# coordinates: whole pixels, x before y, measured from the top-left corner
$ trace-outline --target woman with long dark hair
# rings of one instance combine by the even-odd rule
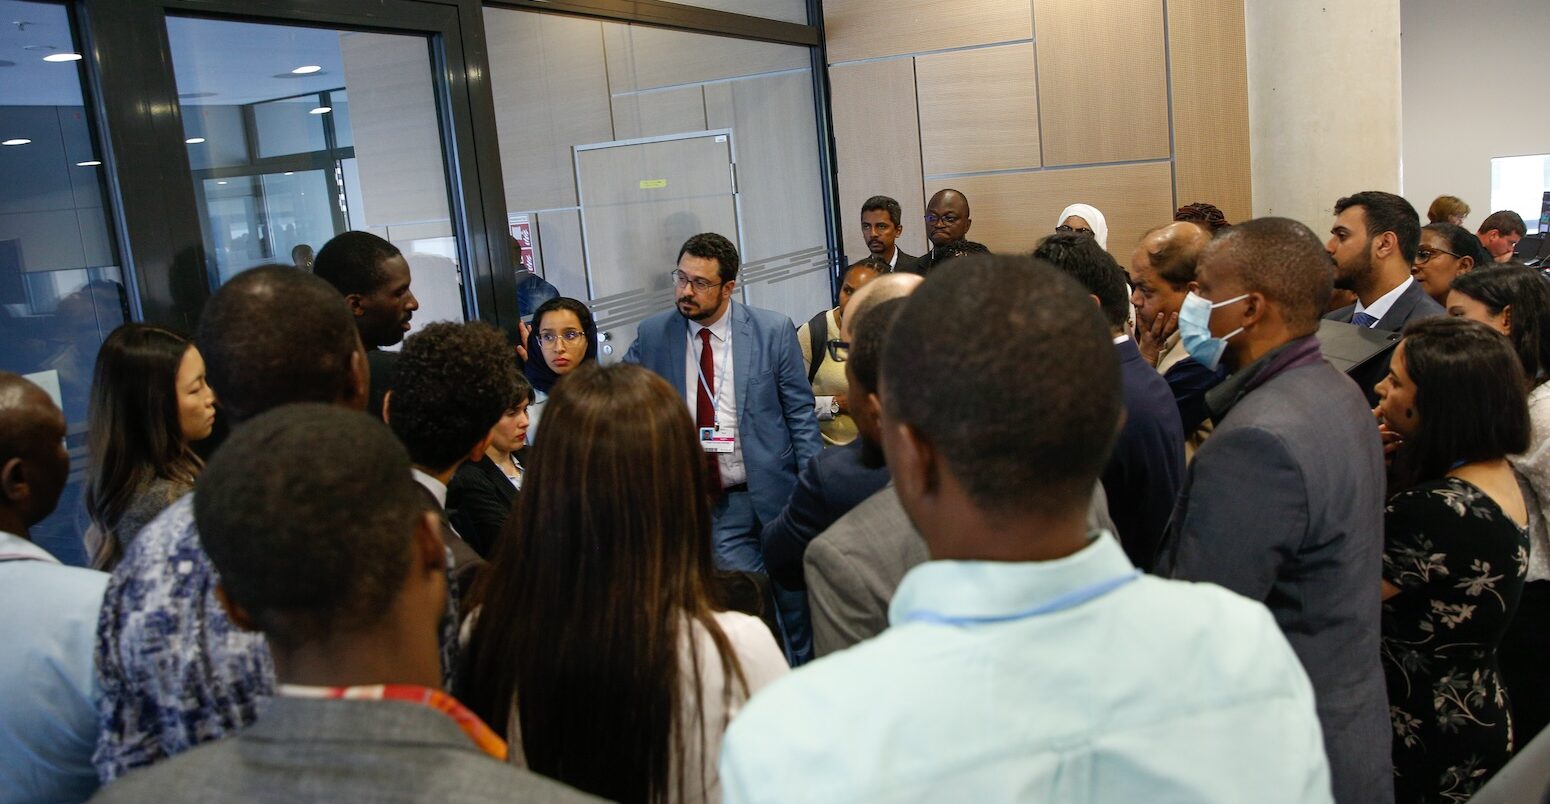
[[[1394,352],[1388,376],[1377,386],[1380,420],[1404,439],[1393,461],[1390,499],[1386,508],[1382,587],[1382,655],[1390,701],[1397,803],[1465,799],[1506,763],[1515,748],[1506,687],[1500,679],[1497,651],[1522,594],[1528,562],[1528,508],[1507,457],[1528,447],[1530,428],[1522,367],[1507,340],[1481,323],[1441,316],[1412,323]]]
[[[492,566],[476,593],[477,612],[458,694],[492,727],[509,737],[513,762],[592,794],[620,802],[719,801],[717,762],[723,729],[750,695],[788,670],[783,656],[763,620],[719,609],[713,591],[710,505],[696,433],[683,398],[658,376],[632,364],[580,368],[558,386],[550,404],[551,434],[533,446],[532,465]]]
[[[1502,642],[1499,654],[1503,679],[1510,693],[1516,742],[1523,746],[1550,723],[1550,524],[1544,507],[1550,502],[1550,385],[1547,381],[1546,363],[1550,360],[1550,287],[1536,270],[1519,266],[1482,267],[1455,279],[1447,306],[1450,314],[1479,321],[1503,333],[1512,343],[1529,382],[1528,403],[1532,432],[1527,452],[1509,457],[1518,473],[1529,504],[1530,546],[1527,580],[1518,610]]]
[[[545,301],[534,313],[528,338],[528,359],[524,366],[524,372],[534,390],[534,401],[529,407],[528,443],[536,443],[536,432],[550,392],[561,377],[574,371],[584,364],[596,361],[597,341],[596,325],[592,313],[581,301],[567,297],[556,297]]]
[[[86,505],[92,519],[93,566],[110,571],[141,528],[175,500],[191,490],[202,465],[190,445],[209,436],[215,421],[215,395],[205,381],[204,360],[190,340],[167,329],[133,322],[116,328],[104,341],[97,356],[91,393],[89,419],[89,463]]]

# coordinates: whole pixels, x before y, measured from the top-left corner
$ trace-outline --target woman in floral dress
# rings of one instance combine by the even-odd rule
[[[1380,424],[1400,441],[1391,470],[1391,496],[1386,512],[1383,569],[1382,651],[1390,698],[1397,802],[1464,802],[1509,760],[1514,747],[1507,693],[1499,678],[1497,649],[1522,593],[1529,558],[1525,502],[1506,456],[1525,450],[1530,435],[1522,366],[1505,337],[1481,324],[1457,318],[1435,318],[1412,324],[1393,356],[1388,377],[1378,385]]]

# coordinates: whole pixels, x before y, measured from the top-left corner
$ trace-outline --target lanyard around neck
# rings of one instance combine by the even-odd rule
[[[282,685],[279,691],[283,696],[301,698],[361,700],[388,700],[413,703],[428,707],[448,716],[481,751],[498,760],[505,761],[508,755],[508,747],[505,741],[493,732],[480,718],[451,696],[442,691],[414,685],[392,684],[333,687]]]
[[[1140,570],[1132,568],[1124,574],[1073,590],[1030,608],[1002,615],[966,616],[951,615],[927,610],[916,610],[905,613],[903,622],[927,622],[940,625],[965,626],[1005,623],[1054,613],[1073,608],[1109,593],[1139,578],[1142,574]]]

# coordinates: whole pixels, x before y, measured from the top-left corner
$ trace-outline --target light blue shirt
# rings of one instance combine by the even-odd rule
[[[91,760],[97,733],[93,656],[98,615],[108,575],[97,571],[63,566],[46,551],[12,533],[0,532],[0,677],[0,802],[83,801],[99,786]]]
[[[1031,563],[931,561],[906,575],[890,606],[891,628],[876,638],[813,663],[756,695],[727,732],[720,766],[725,802],[869,801],[1078,802],[1331,802],[1329,773],[1308,677],[1264,606],[1214,586],[1144,577],[1120,584],[1134,570],[1115,538],[1100,532],[1088,547],[1061,560]],[[1062,600],[1078,602],[1048,613],[988,624],[942,624],[932,620],[1006,617]],[[1110,590],[1084,600],[1083,590]]]

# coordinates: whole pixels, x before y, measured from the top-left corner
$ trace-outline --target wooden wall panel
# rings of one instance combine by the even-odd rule
[[[928,175],[1040,167],[1039,119],[1034,44],[1020,44],[920,56],[915,60],[923,170]]]
[[[1070,165],[1170,157],[1170,150],[1163,4],[1154,0],[1034,0],[1040,114],[1044,122],[1043,151],[1045,165]]]
[[[830,71],[831,97],[844,250],[851,263],[869,254],[859,231],[860,206],[868,197],[880,194],[894,197],[902,206],[904,232],[899,241],[907,253],[919,256],[925,248],[923,181],[913,59],[897,59],[831,67]]]
[[[676,89],[616,95],[611,98],[612,115],[615,138],[622,140],[701,130],[706,129],[706,112],[703,88],[697,85]]]
[[[828,58],[831,63],[1030,39],[1034,35],[1030,3],[1004,0],[962,0],[949,4],[936,0],[894,0],[885,4],[873,0],[825,0],[823,9]]]
[[[997,252],[1030,252],[1041,238],[1054,231],[1059,213],[1071,203],[1088,203],[1103,212],[1109,228],[1108,249],[1123,265],[1127,263],[1135,244],[1148,229],[1171,220],[1173,210],[1170,165],[1164,162],[964,177],[925,183],[927,194],[949,187],[962,191],[970,201],[973,224],[967,238],[981,242]]]
[[[643,26],[603,23],[609,85],[614,93],[720,80],[782,70],[806,68],[811,65],[809,49],[805,47],[759,42]]]
[[[499,145],[508,209],[514,212],[576,206],[577,199],[572,145],[613,141],[613,125],[600,22],[592,20],[487,7],[484,12]]]
[[[1210,0],[1170,0],[1168,7],[1169,54],[1172,89],[1177,204],[1182,205],[1200,200],[1216,204],[1231,222],[1252,217],[1251,168],[1244,7],[1240,4],[1214,2]]]

